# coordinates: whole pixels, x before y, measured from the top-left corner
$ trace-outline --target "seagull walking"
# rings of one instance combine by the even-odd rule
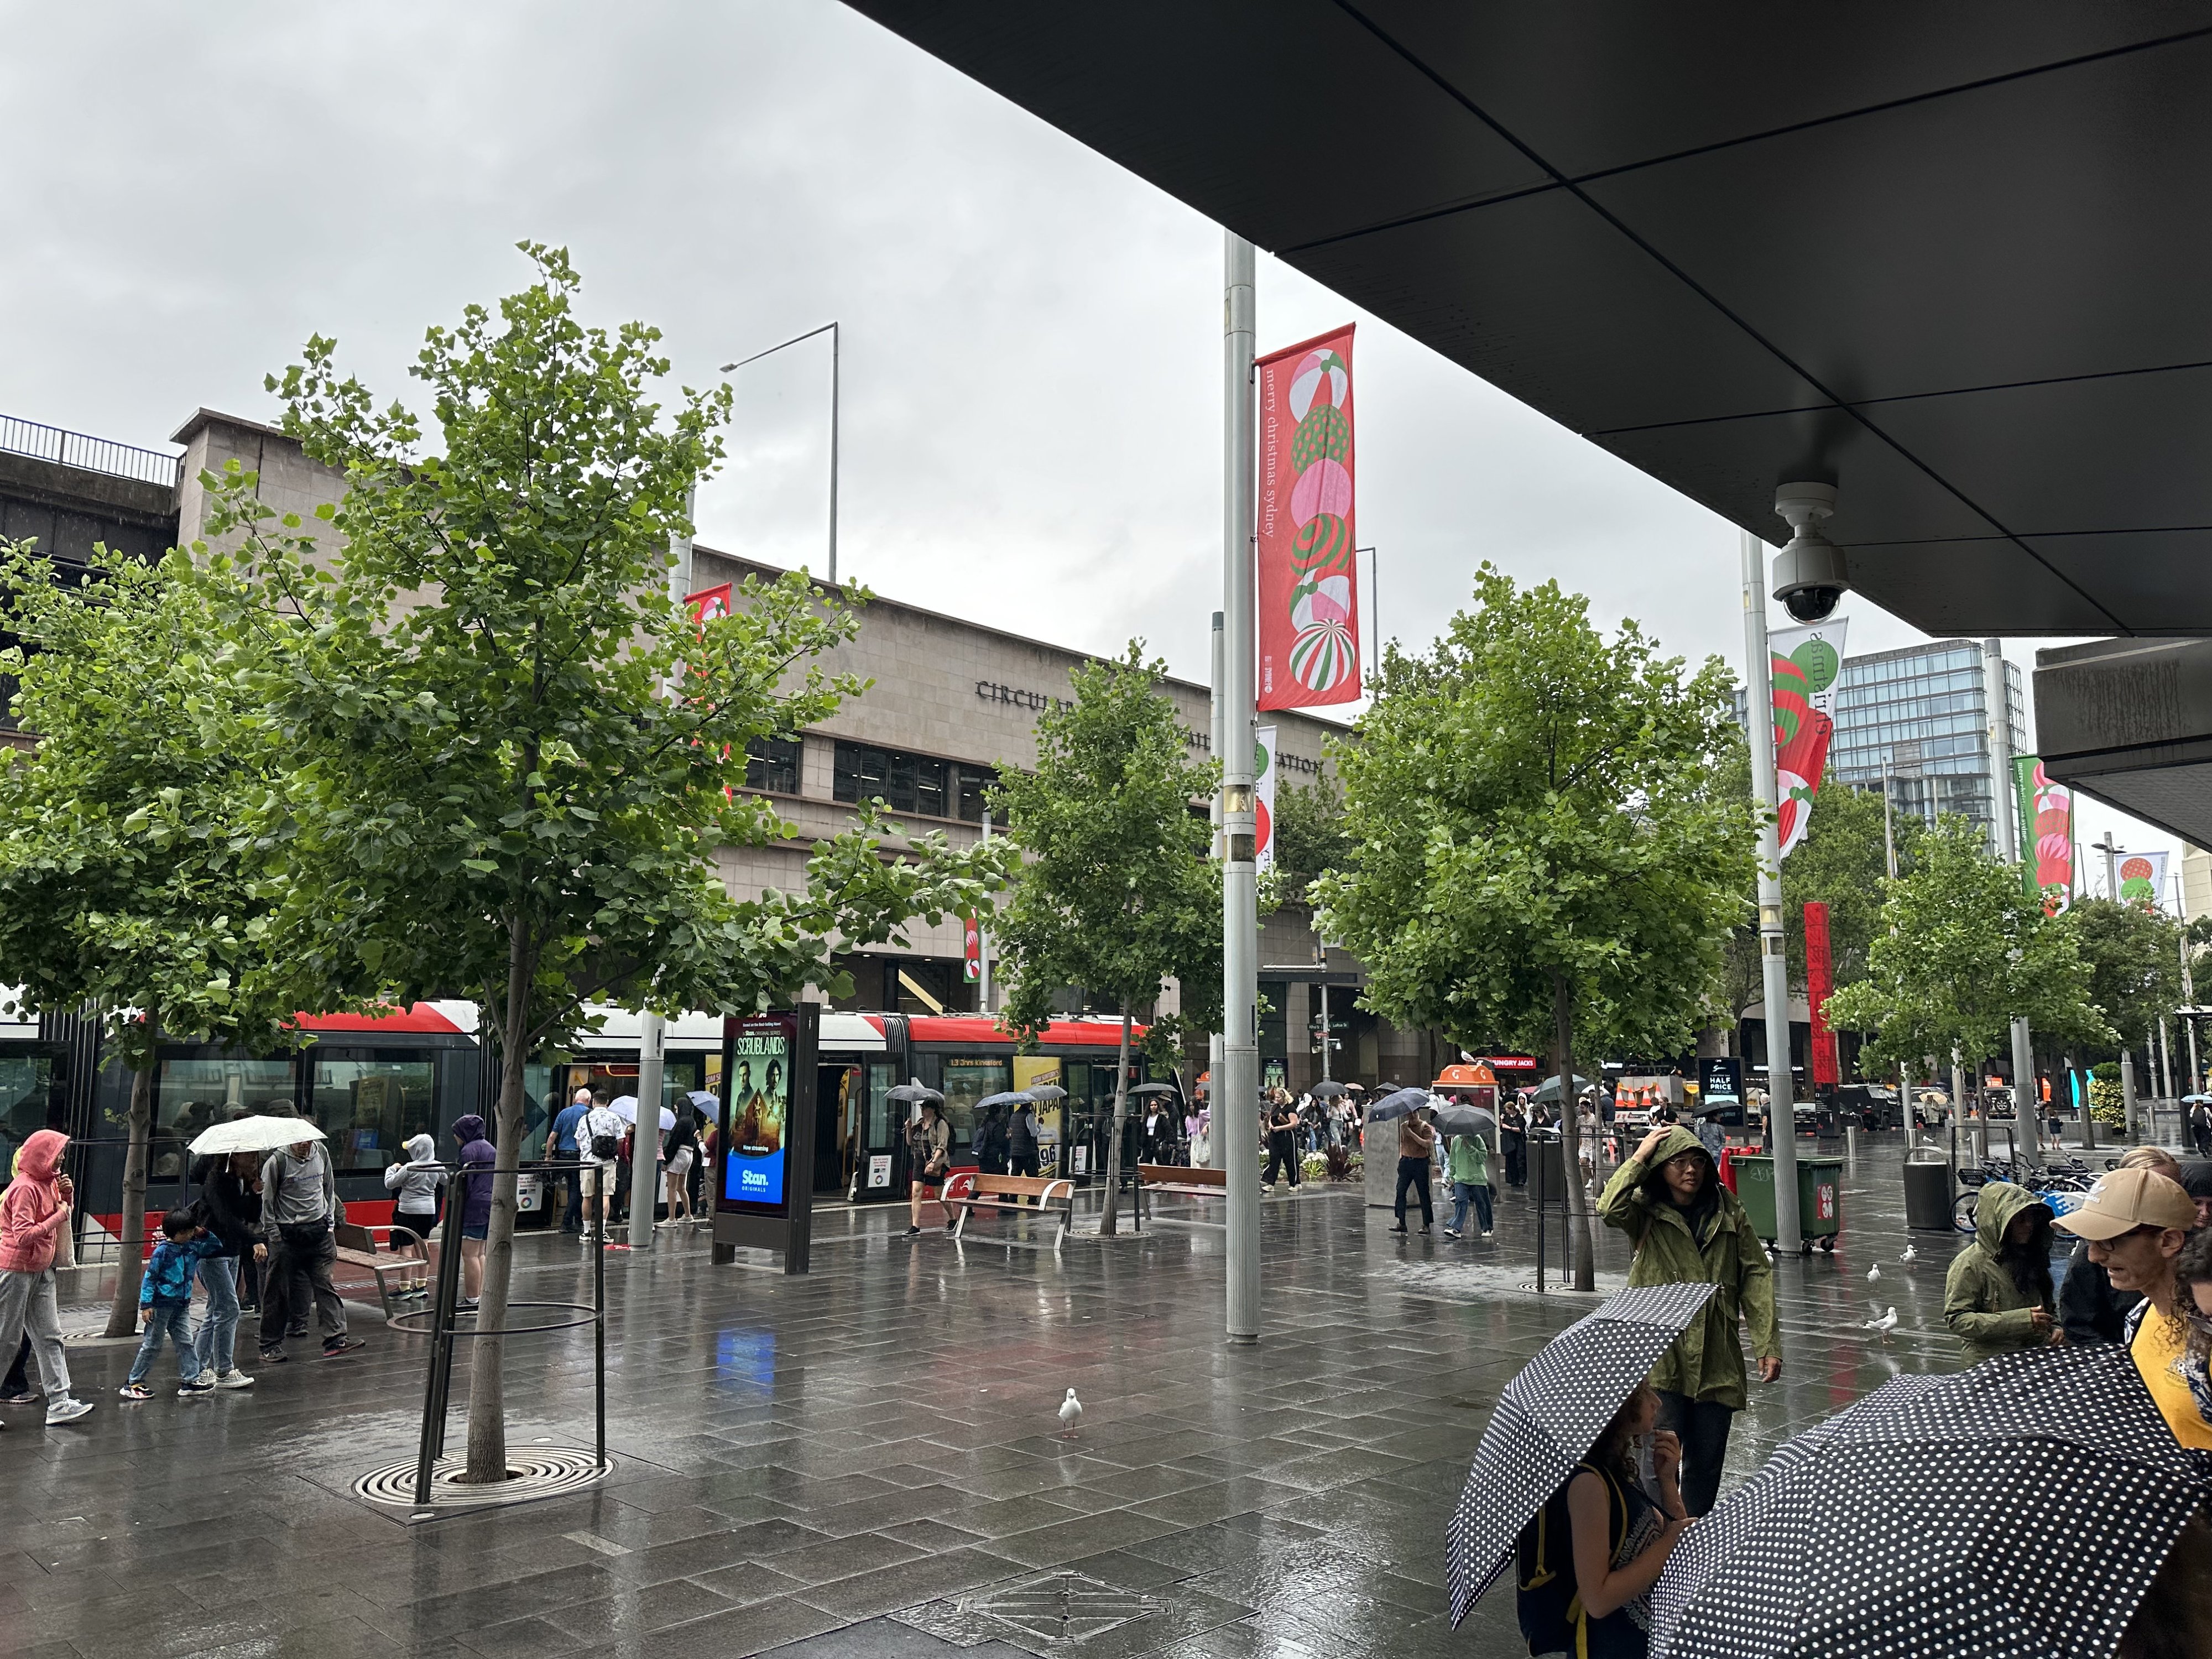
[[[1899,1259],[1901,1262],[1910,1263],[1917,1258],[1917,1245],[1908,1243]]]
[[[1878,1263],[1870,1266],[1866,1277],[1869,1283],[1878,1281],[1881,1277],[1881,1271]]]
[[[1887,1334],[1898,1322],[1899,1316],[1895,1306],[1889,1306],[1881,1317],[1863,1322],[1863,1328],[1881,1334],[1886,1339]]]
[[[1058,1410],[1058,1415],[1064,1426],[1072,1431],[1080,1420],[1084,1408],[1077,1396],[1076,1389],[1071,1387]]]

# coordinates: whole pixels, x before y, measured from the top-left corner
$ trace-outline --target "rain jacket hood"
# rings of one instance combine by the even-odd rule
[[[384,1179],[386,1188],[397,1194],[395,1212],[419,1218],[437,1213],[439,1194],[446,1182],[446,1173],[436,1159],[435,1142],[430,1135],[420,1133],[404,1144],[409,1163],[395,1163],[386,1170]]]
[[[405,1149],[411,1162],[418,1164],[432,1162],[435,1160],[435,1142],[428,1133],[419,1133],[405,1142]]]
[[[2000,1255],[2007,1229],[2024,1212],[2048,1208],[2034,1193],[2012,1183],[1992,1182],[1983,1187],[1976,1200],[1976,1233],[1972,1242],[1955,1256],[1947,1275],[1944,1309],[1946,1322],[1960,1340],[1970,1364],[1998,1354],[2047,1345],[2051,1334],[2036,1330],[2032,1316],[2038,1307],[2050,1307],[2021,1289]]]
[[[1598,1202],[1601,1218],[1626,1234],[1636,1249],[1627,1281],[1632,1286],[1709,1282],[1720,1287],[1699,1316],[1661,1358],[1650,1377],[1653,1387],[1740,1410],[1747,1404],[1747,1370],[1736,1328],[1740,1316],[1747,1325],[1755,1353],[1761,1358],[1780,1357],[1771,1263],[1740,1202],[1707,1171],[1716,1206],[1701,1244],[1688,1214],[1670,1201],[1653,1200],[1640,1189],[1644,1180],[1664,1161],[1688,1150],[1711,1158],[1693,1133],[1677,1126],[1670,1129],[1649,1160],[1632,1157],[1614,1171]]]
[[[58,1131],[41,1130],[28,1136],[17,1157],[15,1176],[0,1198],[0,1271],[40,1273],[51,1266],[70,1210],[62,1200],[58,1174],[69,1137]]]
[[[462,1218],[465,1231],[475,1231],[478,1237],[488,1225],[492,1205],[497,1151],[485,1137],[483,1118],[471,1113],[457,1119],[453,1129],[455,1138],[461,1142],[460,1160],[465,1167],[460,1177],[464,1202]]]

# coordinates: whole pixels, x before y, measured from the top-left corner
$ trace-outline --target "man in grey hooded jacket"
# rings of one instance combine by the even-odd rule
[[[336,1357],[363,1345],[348,1334],[343,1303],[331,1279],[337,1252],[333,1231],[340,1215],[331,1163],[320,1140],[302,1140],[272,1152],[262,1165],[262,1233],[270,1253],[260,1338],[260,1359],[264,1364],[286,1362],[283,1345],[293,1308],[304,1322],[307,1304],[311,1297],[322,1329],[324,1355]]]

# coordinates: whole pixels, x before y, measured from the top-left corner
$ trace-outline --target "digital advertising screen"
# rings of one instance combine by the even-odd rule
[[[733,1021],[726,1060],[726,1154],[723,1158],[721,1197],[725,1203],[763,1210],[782,1211],[787,1198],[787,1134],[796,1084],[793,1059],[796,1018],[789,1015],[768,1015]]]

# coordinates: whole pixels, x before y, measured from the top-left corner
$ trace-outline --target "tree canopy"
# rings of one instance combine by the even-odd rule
[[[2063,925],[2072,934],[2081,957],[2088,967],[2087,996],[2103,1012],[2119,1044],[2131,1047],[2144,1041],[2157,1021],[2180,1005],[2180,925],[2166,915],[2138,903],[2101,898],[2081,898],[2063,914]]]
[[[1117,1002],[1123,1024],[1101,1231],[1115,1232],[1131,1027],[1135,1010],[1155,999],[1167,977],[1179,981],[1184,1005],[1178,1023],[1202,1034],[1218,1019],[1222,981],[1220,872],[1209,855],[1210,824],[1193,806],[1212,788],[1213,767],[1190,760],[1174,704],[1158,689],[1166,664],[1145,659],[1141,641],[1132,641],[1121,659],[1081,665],[1073,674],[1074,696],[1039,718],[1036,769],[1004,775],[993,797],[1024,860],[994,927],[1007,993],[1001,1021],[1018,1035],[1031,1035],[1050,1018],[1053,995],[1071,985],[1108,994]]]
[[[1747,791],[1729,787],[1724,768],[1732,739],[1731,677],[1717,658],[1688,672],[1628,620],[1609,638],[1589,623],[1586,600],[1549,582],[1525,590],[1486,563],[1475,578],[1475,608],[1458,614],[1430,656],[1390,653],[1358,740],[1335,750],[1352,836],[1348,863],[1313,884],[1323,926],[1368,965],[1364,1003],[1405,1024],[1439,1026],[1463,1046],[1498,1040],[1553,1054],[1561,1070],[1573,1069],[1573,1050],[1664,1053],[1683,1048],[1709,1010],[1726,939],[1754,867],[1754,819]],[[1568,1200],[1579,1218],[1578,1281],[1590,1283],[1590,1241],[1578,1183],[1568,1182]],[[1563,1126],[1569,1160],[1576,1152],[1571,1110]]]
[[[1946,817],[1919,840],[1912,869],[1894,881],[1884,880],[1881,925],[1869,950],[1869,976],[1833,996],[1827,1008],[1831,1024],[1871,1033],[1862,1059],[1917,1067],[1927,1061],[1947,1066],[1955,1048],[1962,1065],[1975,1068],[2007,1045],[2011,1018],[2026,1017],[2038,1035],[2056,1041],[2110,1041],[2110,1030],[2090,994],[2091,971],[2065,921],[2045,916],[2040,900],[2026,892],[2017,868],[1999,863],[1988,852],[1984,831],[1966,819]]]
[[[504,1064],[494,1139],[500,1152],[481,1303],[484,1326],[501,1323],[508,1291],[525,1060],[584,1029],[586,1000],[606,996],[651,1009],[757,1007],[812,982],[836,985],[828,948],[891,938],[906,921],[986,908],[1006,853],[991,842],[955,854],[939,836],[914,837],[896,859],[872,815],[816,848],[806,891],[732,895],[717,854],[791,837],[769,801],[743,792],[748,744],[823,720],[862,683],[824,674],[813,659],[855,631],[851,611],[817,593],[803,573],[741,584],[728,616],[695,619],[670,586],[672,539],[688,536],[690,493],[718,465],[729,389],[684,392],[669,410],[651,392],[669,367],[649,326],[586,327],[573,312],[579,282],[563,252],[526,244],[539,280],[447,329],[432,327],[411,373],[428,389],[436,432],[336,369],[334,342],[312,338],[302,362],[271,380],[288,433],[347,480],[325,545],[270,515],[240,479],[221,491],[211,532],[236,538],[254,590],[231,621],[271,637],[270,667],[256,683],[292,770],[270,820],[288,863],[283,945],[333,983],[365,975],[391,996],[472,995]],[[474,1344],[468,1478],[496,1480],[505,1468],[498,1339]]]
[[[154,564],[114,558],[93,573],[64,573],[27,546],[0,546],[0,620],[24,644],[0,653],[0,672],[21,678],[13,711],[40,738],[28,756],[0,755],[0,986],[18,986],[30,1007],[55,1012],[96,1007],[106,1042],[133,1075],[124,1167],[120,1265],[108,1334],[136,1330],[156,1049],[161,1041],[192,1040],[267,1048],[290,1039],[295,1014],[333,1007],[337,990],[272,946],[270,896],[277,874],[253,821],[279,781],[283,758],[247,691],[254,642],[232,638],[205,579],[179,554]]]

